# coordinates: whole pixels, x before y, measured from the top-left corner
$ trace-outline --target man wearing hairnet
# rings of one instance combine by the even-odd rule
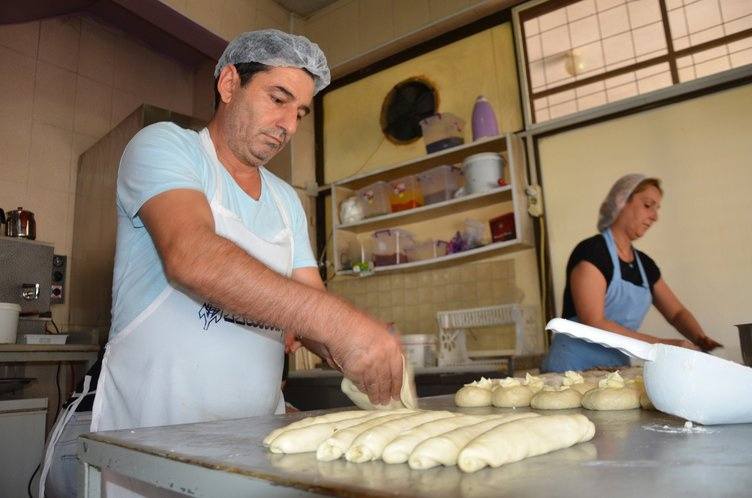
[[[272,30],[244,33],[230,43],[215,68],[216,112],[206,128],[197,133],[166,122],[145,127],[130,142],[122,155],[117,184],[118,227],[113,287],[112,323],[93,404],[92,431],[167,425],[283,413],[285,405],[280,388],[285,350],[294,351],[301,343],[341,371],[376,404],[388,404],[391,398],[399,399],[403,365],[399,340],[384,324],[325,290],[310,246],[305,213],[295,191],[263,166],[291,140],[301,119],[310,113],[313,96],[330,83],[330,76],[324,53],[306,38]]]
[[[570,256],[566,269],[567,279],[563,302],[562,317],[652,343],[661,343],[705,351],[721,346],[706,335],[690,311],[685,308],[666,283],[653,259],[632,246],[632,242],[641,237],[657,220],[663,192],[659,180],[639,174],[629,174],[617,180],[600,207],[598,229],[600,233],[579,243]],[[560,334],[554,334],[553,341],[540,369],[544,372],[584,371],[596,367],[630,365],[629,357],[617,350]],[[645,334],[638,331],[651,305],[655,305],[658,310],[686,339],[664,339]]]

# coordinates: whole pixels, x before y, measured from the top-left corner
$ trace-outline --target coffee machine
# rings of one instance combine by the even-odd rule
[[[24,334],[44,334],[51,317],[51,303],[54,248],[52,244],[19,237],[8,237],[0,236],[0,302],[18,304],[21,308],[20,318],[18,323],[17,342],[21,342]]]

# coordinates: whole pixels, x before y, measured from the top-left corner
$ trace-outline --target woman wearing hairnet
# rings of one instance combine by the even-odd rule
[[[577,245],[570,256],[567,266],[567,281],[564,295],[562,316],[571,320],[652,343],[662,343],[708,352],[722,345],[707,336],[690,311],[683,306],[662,277],[659,268],[649,256],[633,247],[632,242],[640,238],[657,220],[663,192],[659,180],[639,174],[629,174],[616,181],[600,208],[598,226],[599,234],[584,240]],[[555,334],[550,349],[540,369],[544,372],[582,371],[596,367],[630,365],[629,358],[620,351],[561,334]],[[645,334],[638,331],[652,303],[671,325],[687,339],[664,339]]]

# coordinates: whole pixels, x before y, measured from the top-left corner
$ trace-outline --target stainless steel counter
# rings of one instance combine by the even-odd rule
[[[751,495],[752,485],[752,424],[686,428],[684,420],[658,412],[638,410],[603,412],[569,410],[545,413],[582,412],[596,424],[596,435],[592,441],[495,469],[487,468],[472,474],[465,474],[455,467],[437,468],[426,471],[413,471],[406,464],[388,465],[380,461],[357,465],[345,461],[317,462],[313,453],[297,455],[273,455],[262,447],[261,440],[271,430],[303,417],[319,414],[323,411],[154,428],[93,433],[79,438],[78,453],[83,463],[88,485],[85,496],[99,496],[99,469],[107,469],[194,497],[301,496],[378,497],[395,496],[436,498],[524,496],[632,497],[639,496],[724,497]],[[420,399],[421,408],[454,410],[466,413],[508,412],[512,410],[495,408],[460,409],[454,406],[452,395]]]

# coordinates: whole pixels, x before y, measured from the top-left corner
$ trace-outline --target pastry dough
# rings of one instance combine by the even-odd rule
[[[585,381],[581,383],[572,384],[569,388],[576,391],[583,395],[587,392],[598,387],[596,383],[592,382]]]
[[[360,424],[364,422],[388,415],[390,412],[382,411],[360,411],[362,417],[352,418],[348,418],[333,422],[327,422],[307,425],[303,427],[293,428],[286,428],[273,439],[269,445],[270,452],[277,453],[292,454],[316,451],[320,444],[337,431]]]
[[[262,444],[267,447],[268,447],[273,440],[283,432],[288,430],[301,428],[307,426],[321,423],[334,422],[350,418],[356,418],[361,417],[367,414],[367,412],[360,410],[348,410],[346,411],[335,412],[313,417],[308,417],[297,421],[272,431],[263,439]]]
[[[543,389],[533,396],[530,402],[530,406],[535,409],[542,409],[546,410],[555,409],[566,409],[579,408],[581,404],[582,395],[577,391],[564,385],[558,389],[546,385]]]
[[[321,461],[330,461],[341,457],[349,448],[356,437],[363,432],[386,422],[415,414],[414,410],[403,409],[390,411],[385,416],[366,421],[360,424],[338,431],[321,443],[317,449],[316,454],[317,459]]]
[[[482,407],[491,405],[492,397],[492,391],[489,389],[469,385],[465,385],[456,392],[454,400],[456,405],[460,407]]]
[[[512,386],[508,387],[500,386],[495,389],[492,394],[492,405],[497,407],[508,408],[526,407],[530,406],[530,402],[535,393],[530,388],[530,387],[522,385]]]
[[[457,428],[475,424],[489,419],[498,417],[498,415],[491,415],[477,416],[460,414],[455,417],[425,423],[415,427],[391,441],[384,449],[382,453],[382,457],[383,461],[390,464],[403,463],[408,461],[409,456],[418,444],[430,438]]]
[[[589,391],[582,396],[582,406],[587,409],[592,410],[626,410],[640,408],[640,394],[637,389],[627,388],[600,387]]]
[[[450,466],[456,464],[459,453],[471,440],[499,425],[505,424],[519,419],[540,417],[534,413],[518,413],[499,417],[468,426],[461,427],[430,438],[418,444],[408,458],[409,466],[413,469],[428,469],[440,465]]]
[[[375,460],[380,458],[385,447],[402,432],[424,423],[457,416],[454,412],[444,411],[424,411],[405,417],[391,420],[359,434],[355,439],[345,454],[345,458],[349,461],[359,463]]]
[[[414,374],[412,365],[406,361],[405,356],[402,354],[403,370],[402,387],[400,393],[400,401],[391,399],[389,405],[378,405],[371,403],[367,395],[361,391],[347,377],[343,378],[341,385],[341,389],[356,406],[365,410],[391,410],[401,408],[416,409],[418,406],[416,389],[414,379]]]
[[[461,450],[457,459],[458,465],[463,472],[474,472],[487,466],[498,467],[504,464],[519,461],[526,458],[547,453],[559,449],[566,448],[578,443],[587,441],[593,438],[595,431],[594,424],[586,417],[580,414],[544,416],[519,420],[496,426],[476,437]]]

